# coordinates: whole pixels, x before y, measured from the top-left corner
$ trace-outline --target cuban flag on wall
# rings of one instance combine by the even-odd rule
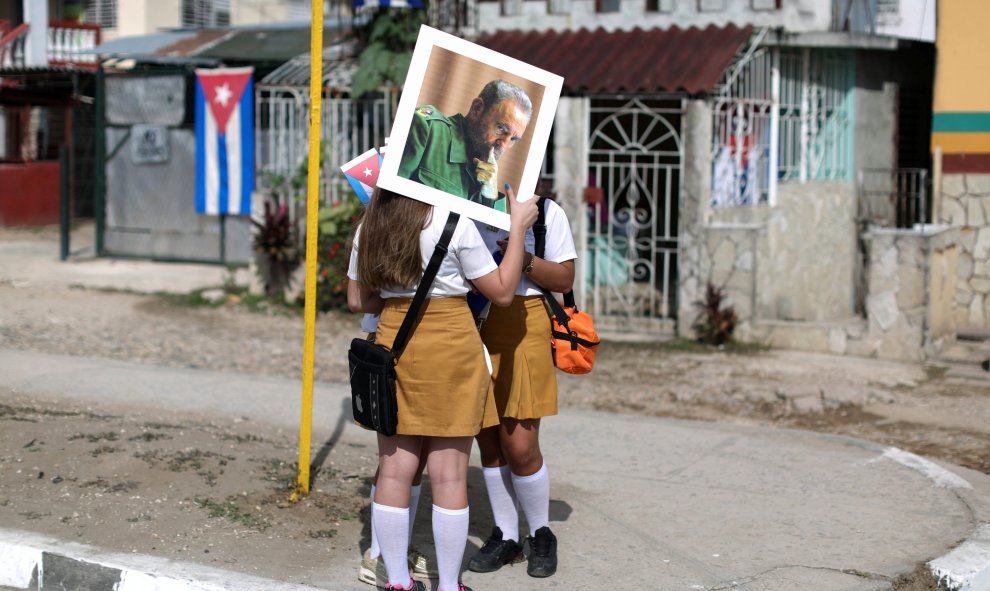
[[[251,215],[251,195],[254,188],[254,131],[252,66],[243,68],[197,69],[195,90],[196,140],[196,212],[207,215]]]

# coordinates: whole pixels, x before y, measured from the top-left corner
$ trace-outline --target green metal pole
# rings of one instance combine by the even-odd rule
[[[64,261],[68,258],[70,247],[70,227],[69,168],[69,147],[64,144],[59,148],[60,194],[59,206],[60,230],[60,260]]]
[[[96,74],[95,111],[95,159],[94,192],[95,244],[96,256],[104,256],[104,238],[106,217],[105,204],[105,195],[106,191],[105,180],[106,155],[105,94],[105,74],[101,64],[99,63]]]
[[[225,243],[226,239],[225,237],[226,215],[221,214],[219,219],[220,223],[220,231],[219,235],[220,241],[220,247],[219,254],[220,262],[226,264],[225,249]]]

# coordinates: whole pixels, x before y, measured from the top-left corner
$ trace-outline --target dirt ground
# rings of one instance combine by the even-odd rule
[[[0,402],[0,527],[31,530],[126,552],[146,553],[229,568],[235,560],[249,560],[255,573],[265,576],[267,557],[290,539],[313,549],[289,560],[340,546],[353,548],[355,557],[368,540],[367,495],[376,450],[352,445],[325,447],[314,455],[313,493],[298,505],[286,501],[296,472],[297,434],[257,423],[249,429],[216,418],[150,411],[136,402],[132,408],[80,406],[60,401],[57,392],[31,396],[2,390]],[[631,343],[608,340],[602,345],[594,372],[585,376],[559,375],[561,405],[614,412],[805,429],[874,441],[990,474],[990,377],[972,360],[984,343],[962,343],[953,357],[919,365],[748,347],[727,351],[699,348],[683,342]],[[4,279],[0,269],[0,348],[114,359],[160,365],[299,379],[303,325],[300,315],[270,309],[250,310],[232,299],[216,307],[194,306],[174,297],[80,289],[42,289]],[[342,381],[347,343],[358,331],[358,318],[349,314],[320,315],[317,328],[317,381]],[[923,567],[894,584],[899,591],[935,589],[935,582]],[[230,553],[228,541],[252,539],[250,555]],[[483,537],[490,525],[472,516],[471,533]],[[476,474],[471,486],[484,487]]]

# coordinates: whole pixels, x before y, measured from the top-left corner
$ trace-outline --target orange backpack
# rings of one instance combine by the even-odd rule
[[[590,315],[577,309],[572,291],[568,291],[564,296],[564,307],[560,306],[559,302],[549,293],[543,294],[554,313],[551,319],[551,340],[554,362],[557,368],[567,373],[576,374],[585,374],[592,370],[600,341]]]
[[[562,371],[573,374],[586,374],[592,370],[600,341],[590,314],[577,309],[572,289],[564,294],[564,306],[560,304],[549,290],[541,288],[545,299],[551,310],[551,347],[555,366]],[[538,203],[538,218],[533,226],[535,241],[536,256],[544,258],[546,232],[545,215],[545,197],[541,197]]]

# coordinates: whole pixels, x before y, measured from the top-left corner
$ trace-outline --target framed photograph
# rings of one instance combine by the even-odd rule
[[[423,25],[419,34],[389,139],[389,145],[380,168],[378,184],[385,189],[438,206],[502,229],[509,230],[509,217],[506,211],[505,184],[509,185],[520,200],[531,197],[536,187],[563,81],[561,77],[504,55]]]

